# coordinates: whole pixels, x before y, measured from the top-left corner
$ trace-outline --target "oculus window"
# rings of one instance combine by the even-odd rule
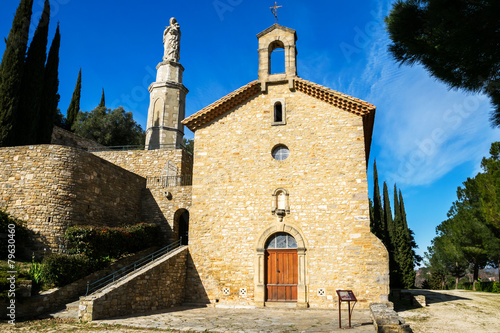
[[[287,147],[284,145],[277,145],[272,151],[272,155],[275,160],[282,161],[288,158],[290,154],[288,147]]]

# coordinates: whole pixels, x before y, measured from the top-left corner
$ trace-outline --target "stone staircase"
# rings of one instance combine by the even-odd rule
[[[185,246],[181,246],[181,240],[145,256],[138,260],[118,270],[87,286],[87,293],[98,294],[104,290],[111,288],[113,290],[121,281],[129,279],[129,277],[146,272],[175,253],[181,248],[188,248]],[[74,300],[66,304],[64,309],[49,314],[51,318],[72,319],[79,320],[80,299]]]
[[[79,300],[76,300],[76,301],[66,304],[66,308],[65,309],[58,312],[52,313],[51,312],[50,317],[54,318],[65,319],[73,319],[77,320],[78,318]]]

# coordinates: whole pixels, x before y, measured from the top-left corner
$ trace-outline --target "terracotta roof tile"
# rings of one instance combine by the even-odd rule
[[[190,130],[195,131],[203,126],[237,106],[260,92],[260,82],[256,80],[238,89],[206,107],[182,121]],[[325,87],[297,77],[294,80],[294,85],[296,90],[319,99],[340,109],[362,116],[368,115],[375,112],[376,107],[369,103]]]

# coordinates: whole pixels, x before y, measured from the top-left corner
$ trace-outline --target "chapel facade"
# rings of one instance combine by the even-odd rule
[[[188,268],[186,301],[211,303],[223,306],[255,306],[288,305],[300,307],[332,307],[336,289],[352,289],[363,307],[372,301],[387,301],[389,290],[388,254],[382,242],[370,232],[367,170],[375,110],[371,104],[297,77],[296,31],[276,24],[257,35],[259,43],[259,65],[258,80],[251,82],[187,118],[182,122],[195,133],[192,197],[189,227],[189,249],[191,258]],[[276,49],[285,49],[285,73],[271,74],[271,53]]]

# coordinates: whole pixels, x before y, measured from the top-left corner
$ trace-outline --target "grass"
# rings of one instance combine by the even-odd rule
[[[104,331],[121,332],[125,331],[132,332],[153,332],[157,331],[170,332],[174,332],[168,329],[148,328],[141,328],[118,325],[96,324],[85,322],[81,322],[69,319],[42,319],[40,320],[33,320],[18,322],[14,325],[8,324],[6,323],[0,324],[0,331],[5,332],[55,332],[59,333],[62,332],[100,332]]]

